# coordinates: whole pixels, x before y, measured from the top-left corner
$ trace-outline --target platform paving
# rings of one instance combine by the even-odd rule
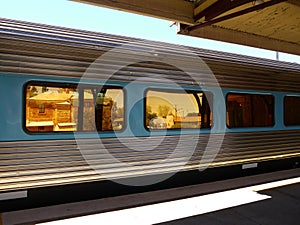
[[[300,223],[300,184],[295,184],[262,191],[258,193],[271,196],[269,199],[257,202],[226,209],[201,215],[191,217],[169,222],[161,223],[158,225],[230,225],[295,225]]]
[[[89,215],[142,206],[179,199],[183,199],[213,193],[256,185],[282,180],[300,177],[300,168],[289,170],[281,171],[219,181],[171,189],[107,198],[81,202],[77,202],[38,208],[0,213],[0,225],[18,225],[22,224],[31,225],[47,221],[52,221],[76,217],[80,216]],[[224,225],[293,225],[299,224],[300,218],[300,183],[271,189],[258,192],[261,194],[271,196],[271,198],[257,202],[230,208],[200,215],[162,223],[159,224],[164,225]]]

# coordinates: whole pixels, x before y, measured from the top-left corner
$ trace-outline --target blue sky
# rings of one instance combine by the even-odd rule
[[[162,20],[133,14],[94,6],[71,1],[61,0],[9,0],[1,2],[0,11],[0,17],[14,19],[60,26],[88,30],[107,33],[140,38],[151,40],[155,40],[191,46],[208,49],[230,52],[271,59],[275,59],[277,53],[270,51],[238,45],[198,38],[189,37],[176,34],[176,27],[170,27],[170,21]],[[280,53],[280,60],[300,63],[300,56],[296,56]]]

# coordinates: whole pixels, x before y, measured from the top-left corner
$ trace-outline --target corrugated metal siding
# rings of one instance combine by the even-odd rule
[[[19,189],[75,183],[114,178],[173,172],[179,169],[187,156],[187,152],[193,149],[196,136],[190,135],[181,137],[183,147],[178,149],[178,154],[167,162],[161,161],[171,155],[178,142],[178,136],[165,137],[163,143],[151,151],[134,151],[124,145],[124,141],[133,144],[133,138],[122,139],[122,143],[116,139],[110,138],[102,140],[110,154],[121,161],[136,166],[128,168],[116,163],[105,154],[99,152],[100,147],[96,140],[90,140],[82,146],[86,154],[95,161],[100,158],[101,162],[97,167],[101,170],[101,174],[96,173],[85,161],[74,140],[0,142],[0,192]],[[76,77],[80,78],[93,61],[107,51],[125,44],[132,43],[135,50],[141,52],[155,51],[165,55],[179,55],[188,63],[191,56],[191,52],[181,52],[182,48],[175,45],[77,30],[40,25],[22,22],[0,19],[0,72],[10,74],[14,73],[64,77]],[[222,87],[262,90],[300,92],[300,65],[199,49],[188,48],[206,61],[214,73]],[[298,157],[300,145],[299,135],[300,131],[276,131],[278,132],[242,133],[230,133],[226,134],[221,150],[210,167],[239,164],[291,157]],[[177,68],[158,62],[148,61],[131,65],[118,71],[112,78],[120,81],[130,81],[139,78],[156,83],[162,83],[169,79],[181,85],[194,86],[195,81]],[[203,151],[207,143],[208,135],[200,135],[197,149],[184,168],[186,170],[199,168],[199,161],[203,159],[203,166],[207,166],[211,156],[215,151],[214,146],[210,146],[208,155],[203,158]],[[94,79],[104,79],[123,62],[116,60],[109,60],[100,63],[99,68],[88,76]],[[151,137],[146,140],[141,139],[135,143],[138,148],[145,150],[150,149],[159,141],[161,137]],[[214,80],[207,74],[201,74],[201,84],[209,86],[215,86]],[[211,136],[217,141],[220,136],[216,135]],[[128,57],[139,57],[139,55],[128,55]]]
[[[176,55],[181,57],[188,64],[193,52],[200,56],[209,66],[218,80],[221,87],[248,89],[277,91],[300,92],[300,65],[293,63],[287,63],[271,60],[263,59],[207,50],[185,47],[190,51],[182,52],[182,46],[111,35],[57,27],[0,19],[0,72],[10,73],[33,74],[47,76],[76,77],[80,78],[86,70],[96,59],[109,50],[130,43],[133,51],[143,52],[147,54],[150,52],[155,52],[167,57]],[[117,80],[130,81],[139,78],[158,83],[166,82],[163,78],[175,81],[180,85],[195,86],[194,80],[186,74],[178,69],[172,66],[156,62],[143,62],[126,67],[116,73],[111,79]],[[100,79],[104,79],[122,63],[119,59],[101,62],[97,67],[97,70],[89,74],[89,78]],[[202,84],[208,86],[216,86],[214,79],[208,74],[197,75],[197,70],[194,75],[198,77]],[[126,55],[126,61],[130,57],[139,59],[139,55]]]
[[[102,142],[113,158],[109,157],[101,148],[99,144],[99,140],[92,139],[82,140],[80,145],[81,151],[85,151],[84,155],[90,159],[92,163],[100,172],[99,174],[89,166],[82,155],[77,144],[74,140],[37,141],[7,142],[0,142],[0,192],[21,189],[93,181],[98,180],[157,174],[173,172],[181,169],[185,170],[198,169],[200,160],[202,159],[202,167],[207,166],[214,167],[259,162],[269,160],[280,159],[300,156],[300,131],[279,131],[275,132],[239,133],[227,133],[219,153],[213,162],[210,163],[211,156],[216,152],[215,145],[209,146],[208,153],[203,159],[203,152],[207,144],[208,139],[208,135],[200,135],[199,140],[196,136],[190,135],[180,137],[180,144],[178,146],[179,136],[164,137],[162,143],[152,150],[147,150],[153,148],[160,141],[161,137],[148,137],[147,139],[139,138],[139,140],[134,139],[136,145],[140,151],[135,151],[130,148],[126,147],[126,143],[134,143],[132,138],[115,139],[115,138],[102,139]],[[189,156],[188,152],[194,150],[194,139],[198,139],[197,147],[191,158],[187,160]],[[211,136],[216,144],[220,137],[217,133]],[[177,154],[173,157],[170,156],[176,147]],[[125,164],[116,163],[115,158],[124,163]],[[125,166],[130,165],[134,167]]]

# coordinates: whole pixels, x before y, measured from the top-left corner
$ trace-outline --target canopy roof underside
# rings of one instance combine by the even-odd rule
[[[145,15],[177,22],[178,30],[180,34],[222,41],[283,52],[300,55],[300,0],[142,0],[73,0],[85,3]]]

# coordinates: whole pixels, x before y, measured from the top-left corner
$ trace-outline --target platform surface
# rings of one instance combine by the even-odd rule
[[[159,225],[192,225],[196,224],[215,225],[223,225],[227,224],[236,225],[292,225],[299,224],[300,218],[300,184],[290,185],[262,191],[258,193],[270,196],[272,197],[265,200],[247,204],[214,212],[173,221],[162,223]]]
[[[191,225],[195,224],[214,225],[279,225],[299,224],[300,218],[300,168],[295,169],[268,173],[208,183],[165,190],[100,199],[90,201],[73,203],[2,213],[0,218],[3,225],[37,224],[45,222],[51,222],[46,225],[71,225],[84,224],[95,225],[106,221],[110,224],[148,225],[152,224],[171,225]]]

